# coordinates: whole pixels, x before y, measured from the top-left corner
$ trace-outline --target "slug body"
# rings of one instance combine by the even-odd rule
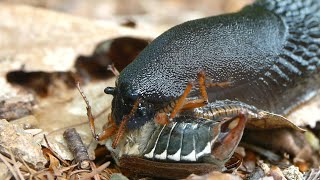
[[[247,7],[237,13],[205,18],[187,22],[172,28],[161,35],[142,51],[138,57],[122,71],[117,81],[112,104],[112,114],[117,124],[129,113],[136,98],[140,97],[142,101],[135,117],[129,120],[128,129],[138,128],[153,118],[155,113],[182,95],[188,81],[196,81],[198,71],[204,70],[208,79],[215,83],[229,81],[232,85],[224,88],[214,87],[208,88],[209,102],[228,99],[242,102],[273,113],[284,115],[297,105],[311,97],[314,92],[319,89],[320,83],[319,77],[320,35],[319,15],[320,11],[320,2],[316,0],[295,0],[291,1],[273,0],[264,0]]]
[[[163,127],[154,123],[155,114],[172,104],[182,95],[188,82],[197,82],[197,74],[201,71],[205,71],[207,81],[214,83],[231,82],[229,87],[207,87],[209,105],[202,108],[196,108],[190,111],[182,112],[172,121],[178,123],[177,127],[182,127],[177,118],[181,121],[181,117],[189,116],[185,119],[195,119],[200,127],[210,129],[214,126],[203,124],[202,118],[212,121],[218,120],[219,122],[225,117],[233,118],[237,108],[242,107],[248,112],[248,123],[254,119],[265,119],[277,121],[281,115],[285,115],[291,110],[311,98],[320,89],[320,0],[260,0],[236,13],[228,14],[185,22],[170,29],[161,35],[142,51],[138,57],[122,71],[117,80],[115,88],[106,88],[105,92],[114,96],[112,103],[112,116],[118,126],[127,114],[129,114],[135,101],[139,98],[140,102],[136,112],[127,122],[129,137],[137,131],[140,136],[146,127],[152,125],[152,129],[156,129],[155,134],[161,137],[165,135],[157,130]],[[171,156],[160,156],[162,152],[146,151],[149,146],[145,144],[146,140],[135,155],[156,160],[169,161]],[[194,88],[188,98],[192,99],[199,96],[199,88]],[[155,139],[149,149],[159,148]],[[170,128],[165,130],[169,132],[175,132],[171,122]],[[231,149],[238,145],[238,141],[232,143]],[[211,147],[211,154],[215,153],[215,147]],[[269,113],[274,113],[274,116],[264,116]],[[175,161],[182,161],[181,156]],[[203,139],[209,139],[204,134]],[[237,131],[238,136],[243,134]],[[179,132],[184,135],[184,130]],[[135,149],[131,145],[129,149]],[[233,113],[228,113],[228,109]],[[229,153],[226,157],[230,158]]]

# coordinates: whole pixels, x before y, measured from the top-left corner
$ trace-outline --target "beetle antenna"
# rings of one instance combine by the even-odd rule
[[[96,140],[101,141],[106,139],[112,136],[116,133],[118,129],[116,124],[110,113],[108,116],[108,123],[103,127],[103,131],[98,135],[97,134]]]
[[[117,133],[114,139],[112,144],[112,148],[114,148],[115,149],[123,135],[127,124],[129,120],[133,117],[134,114],[137,110],[139,106],[140,100],[142,99],[138,98],[135,102],[133,106],[133,107],[128,115],[124,116],[124,117],[121,122]]]
[[[86,103],[87,115],[90,126],[91,131],[94,138],[95,137],[97,140],[97,135],[95,130],[94,119],[93,115],[92,114],[91,107],[88,100],[85,95],[80,86],[80,82],[77,82],[77,88],[85,102]]]
[[[119,72],[115,67],[113,63],[112,65],[108,65],[107,70],[111,71],[117,78],[120,74]]]

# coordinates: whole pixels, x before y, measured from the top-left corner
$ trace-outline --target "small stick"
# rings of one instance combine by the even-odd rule
[[[19,180],[19,176],[17,175],[15,170],[14,169],[13,165],[12,167],[11,165],[7,160],[6,162],[6,158],[0,153],[0,159],[7,167],[11,173],[14,177],[15,179]]]
[[[53,154],[53,155],[66,165],[69,166],[71,165],[67,162],[54,151],[51,147],[47,139],[46,135],[44,135],[44,139],[46,143],[47,147]]]
[[[11,150],[10,148],[9,153],[11,157],[11,159],[14,163],[13,162],[13,166],[15,169],[17,174],[21,180],[24,180],[24,178],[20,170],[20,166],[23,165],[19,162],[20,165],[19,166]]]
[[[91,179],[91,178],[96,176],[97,175],[98,175],[106,169],[110,164],[110,162],[109,161],[96,168],[94,163],[91,164],[92,168],[93,171],[85,175],[82,179]],[[98,176],[96,177],[100,179],[100,177]]]
[[[76,163],[79,163],[79,167],[82,169],[86,169],[90,167],[90,161],[89,156],[87,150],[82,141],[81,138],[75,129],[76,128],[72,128],[65,130],[65,131],[63,135],[68,145],[68,147],[71,151],[74,156]]]

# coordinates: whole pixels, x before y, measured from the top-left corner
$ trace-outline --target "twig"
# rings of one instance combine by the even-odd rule
[[[30,174],[31,178],[33,175],[36,171],[33,169],[31,169],[23,159],[19,157],[21,160],[23,164],[27,170]]]
[[[89,173],[91,171],[89,170],[76,170],[74,171],[69,174],[69,178],[70,180],[72,176],[77,174],[80,173],[85,173],[85,172]]]
[[[67,166],[70,166],[70,164],[63,159],[56,153],[55,152],[51,147],[46,137],[46,135],[44,135],[44,139],[47,145],[47,148],[52,152],[55,157],[56,157]]]
[[[94,165],[92,162],[92,164],[94,167],[92,168],[93,170],[92,172],[87,174],[87,175],[80,179],[83,179],[81,180],[90,179],[96,175],[100,173],[110,165],[110,162],[107,162],[103,164],[97,168],[96,169]]]
[[[3,158],[5,157],[0,153],[0,158],[8,168],[16,180],[19,180],[18,176],[19,177],[16,173],[14,169],[6,159],[7,158]]]
[[[68,147],[71,151],[75,159],[76,163],[79,163],[79,167],[82,169],[86,169],[89,168],[90,159],[86,148],[83,143],[80,136],[79,135],[75,129],[76,128],[72,128],[65,130],[65,131],[63,135],[68,145]]]
[[[33,176],[35,177],[46,174],[46,173],[49,169],[50,168],[46,168],[41,170],[40,170],[34,173]]]
[[[8,178],[7,176],[5,180],[11,180],[12,179],[12,175],[11,174]]]
[[[103,171],[98,172],[97,171],[97,169],[95,163],[91,163],[90,165],[92,170],[95,172],[97,172],[94,176],[93,175],[94,180],[101,180],[100,177],[100,175],[99,174]]]
[[[64,172],[69,170],[73,170],[71,169],[75,167],[79,165],[77,164],[73,164],[73,165],[66,167],[61,168],[60,171]]]
[[[54,180],[54,178],[53,174],[48,171],[45,173],[45,174],[48,180]]]
[[[11,150],[9,150],[9,153],[13,162],[14,162],[13,165],[13,166],[15,169],[17,173],[17,174],[21,180],[24,180],[24,178],[20,170],[20,167],[18,167],[22,165],[21,162],[19,166],[18,165],[18,164]]]

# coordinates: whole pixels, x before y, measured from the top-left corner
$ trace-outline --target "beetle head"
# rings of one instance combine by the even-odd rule
[[[155,112],[152,103],[149,103],[138,94],[127,91],[120,91],[118,87],[108,87],[103,91],[107,94],[110,94],[114,96],[113,100],[112,101],[112,115],[117,125],[119,125],[124,118],[125,116],[129,115],[131,111],[134,107],[134,105],[139,97],[139,101],[137,109],[131,116],[126,126],[130,129],[134,129],[140,127],[146,123],[147,122],[153,119]]]

